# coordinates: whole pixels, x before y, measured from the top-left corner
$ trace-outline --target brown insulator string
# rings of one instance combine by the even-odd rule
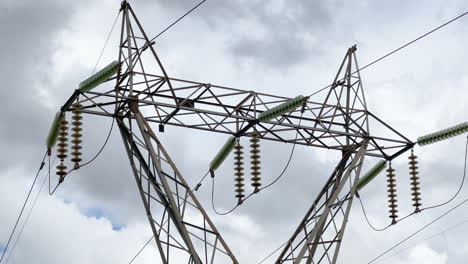
[[[57,168],[57,172],[56,173],[59,177],[59,182],[63,182],[64,178],[67,173],[66,171],[67,167],[64,163],[64,161],[67,157],[67,149],[68,143],[67,145],[68,137],[67,139],[68,133],[68,123],[69,122],[64,119],[60,122],[59,135],[58,139],[59,143],[56,145],[58,146],[57,151],[57,156],[60,160],[60,164],[55,168]]]
[[[81,150],[82,148],[81,144],[82,140],[81,141],[82,133],[81,135],[82,127],[82,123],[81,121],[83,117],[82,116],[82,105],[78,103],[74,103],[72,107],[72,114],[73,112],[72,121],[72,128],[73,134],[71,135],[73,139],[71,140],[72,145],[71,147],[72,151],[71,155],[72,155],[71,161],[75,163],[75,168],[79,168],[79,164],[82,160],[81,156],[82,154]]]
[[[414,155],[413,150],[411,150],[411,154],[409,157],[409,168],[410,172],[408,173],[412,176],[410,177],[411,183],[411,191],[412,191],[411,195],[413,196],[412,201],[413,199],[413,205],[415,208],[415,212],[419,212],[420,211],[421,201],[420,192],[420,188],[419,175],[418,177],[419,172],[417,170],[418,168],[417,163],[418,165],[417,156]]]
[[[387,189],[388,194],[389,210],[390,215],[389,216],[392,220],[392,224],[395,224],[398,217],[397,212],[398,212],[397,207],[398,207],[397,203],[396,184],[395,176],[394,172],[395,170],[391,167],[391,163],[389,163],[389,168],[385,171],[387,171],[387,183],[388,191]]]
[[[242,199],[245,197],[244,192],[244,170],[243,163],[244,165],[243,158],[244,160],[243,154],[244,152],[242,151],[243,147],[240,143],[239,140],[234,147],[234,160],[235,160],[234,164],[235,166],[234,170],[235,180],[235,193],[236,193],[235,197],[238,198],[238,204],[242,204]]]
[[[251,151],[250,149],[251,157],[250,155],[251,163],[251,173],[252,177],[251,180],[251,184],[254,188],[254,193],[258,192],[261,185],[260,168],[260,151],[259,146],[260,148],[259,139],[259,134],[256,130],[252,135],[251,139],[250,140],[250,145]]]

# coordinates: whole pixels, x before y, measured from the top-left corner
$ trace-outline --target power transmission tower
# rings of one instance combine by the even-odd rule
[[[347,148],[342,150],[342,157],[337,166],[279,256],[276,263],[336,263],[348,218],[366,151],[368,150],[369,138],[360,139],[353,135],[348,135],[345,140]],[[348,50],[331,87],[326,95],[324,105],[332,105],[336,105],[342,114],[327,114],[324,106],[319,111],[319,119],[328,119],[332,122],[339,122],[343,124],[346,132],[357,131],[364,135],[368,135],[368,114],[361,82],[357,66],[357,62],[355,54],[356,49],[354,45]],[[362,110],[362,113],[355,110]]]
[[[122,21],[118,59],[118,71],[115,77],[108,79],[115,81],[115,85],[102,92],[89,89],[78,89],[61,108],[63,112],[72,111],[71,105],[75,102],[81,104],[83,113],[116,118],[132,169],[147,215],[162,263],[239,263],[191,190],[152,129],[151,124],[159,124],[159,132],[164,132],[166,125],[170,125],[226,134],[238,137],[250,137],[255,129],[260,139],[341,151],[341,160],[275,263],[336,263],[364,157],[371,156],[391,160],[413,147],[414,143],[367,110],[357,63],[354,46],[348,50],[331,87],[327,91],[323,104],[307,98],[301,111],[295,110],[268,121],[258,121],[260,114],[291,99],[290,98],[225,87],[169,77],[157,54],[154,41],[149,39],[129,3],[124,1],[122,5]],[[370,134],[369,123],[379,128],[378,133]]]

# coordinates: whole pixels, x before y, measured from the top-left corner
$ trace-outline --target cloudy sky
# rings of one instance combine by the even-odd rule
[[[363,65],[406,42],[468,10],[468,2],[461,0],[435,1],[280,1],[224,1],[208,0],[205,4],[157,40],[158,53],[170,76],[287,96],[312,93],[331,82],[347,48],[356,43],[358,60]],[[54,114],[82,80],[90,75],[120,6],[120,1],[0,0],[0,32],[2,36],[0,68],[3,84],[0,147],[3,151],[0,161],[0,253],[5,245],[45,149],[45,137]],[[93,164],[70,176],[52,197],[43,191],[8,263],[128,263],[151,234],[118,131],[115,129],[104,152]],[[413,140],[421,135],[466,121],[467,73],[468,17],[458,21],[362,72],[368,109]],[[298,146],[289,170],[280,182],[243,206],[232,215],[212,218],[242,263],[256,263],[288,238],[337,162],[337,153]],[[458,224],[468,220],[465,205],[391,252],[381,263],[465,263],[468,247],[466,236],[468,225]],[[359,206],[354,203],[338,263],[366,263],[417,229],[447,210],[450,206],[421,213],[383,232],[374,232],[366,224]],[[423,204],[429,205],[444,201],[455,192],[461,181],[466,138],[462,136],[446,142],[414,150],[420,159]],[[194,184],[205,171],[211,158],[225,139],[225,135],[209,134],[210,142],[206,141],[207,133],[168,126],[160,138],[189,184]],[[130,2],[149,36],[155,35],[197,3],[192,0],[135,0]],[[375,226],[385,226],[388,222],[384,176],[380,177],[360,193]],[[86,116],[84,160],[94,155],[106,137],[111,120]],[[264,177],[275,177],[285,164],[291,145],[263,143]],[[397,173],[399,201],[401,216],[411,212],[407,159],[403,156],[393,162]],[[231,165],[226,165],[219,171],[216,204],[220,211],[234,205]],[[117,26],[101,61],[100,67],[117,58]],[[156,249],[152,244],[133,263],[158,263]],[[205,183],[197,194],[211,216],[209,184]],[[453,204],[467,198],[468,192],[465,187]],[[364,163],[364,170],[372,165],[374,160]]]

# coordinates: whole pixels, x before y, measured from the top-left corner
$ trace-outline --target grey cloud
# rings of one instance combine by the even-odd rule
[[[333,13],[338,6],[331,2],[294,0],[283,3],[279,1],[219,1],[207,2],[198,9],[191,19],[198,18],[204,21],[214,30],[229,33],[229,45],[225,47],[235,61],[252,63],[260,66],[279,70],[283,70],[301,63],[311,56],[317,56],[322,49],[320,42],[307,43],[306,38],[319,39],[326,38],[328,30],[333,24]],[[164,1],[159,4],[179,11],[188,9],[194,1]],[[259,31],[263,32],[257,35]]]
[[[2,59],[0,63],[0,71],[2,75],[2,123],[4,124],[0,130],[2,148],[9,150],[10,158],[16,157],[16,161],[27,163],[34,160],[40,155],[39,151],[41,144],[45,145],[44,141],[49,124],[43,120],[51,120],[50,113],[45,106],[39,87],[46,77],[50,62],[50,56],[55,47],[52,40],[56,37],[59,29],[56,25],[65,25],[72,8],[61,1],[47,0],[49,1],[23,1],[19,3],[4,3],[0,17],[0,33],[4,39],[0,53]],[[8,166],[8,162],[3,159],[0,163],[3,167]]]
[[[3,26],[10,21],[11,27],[0,27],[1,32],[9,41],[4,42],[5,48],[1,50],[0,72],[3,76],[4,95],[3,106],[8,113],[2,117],[2,126],[0,132],[2,149],[8,149],[8,154],[0,162],[1,168],[35,163],[43,148],[43,141],[53,114],[39,99],[38,83],[48,86],[49,82],[46,72],[54,47],[51,40],[65,23],[73,7],[65,8],[63,2],[45,1],[28,4],[35,12],[25,7],[10,7],[9,11],[0,17]],[[235,60],[251,60],[257,63],[274,67],[294,65],[304,59],[315,46],[306,46],[300,39],[318,34],[324,35],[328,25],[334,22],[329,18],[332,7],[320,9],[320,5],[313,2],[293,2],[283,11],[274,13],[258,1],[245,1],[238,4],[219,1],[209,1],[196,12],[215,30],[230,33],[231,44],[225,47]],[[257,223],[261,223],[261,231],[268,232],[261,241],[276,245],[282,243],[281,238],[287,238],[313,200],[333,168],[333,164],[320,162],[310,149],[297,148],[292,164],[284,178],[271,188],[266,190],[244,204],[235,214],[247,215]],[[70,176],[58,192],[58,196],[72,199],[84,207],[103,207],[120,224],[145,219],[144,213],[117,128],[99,160]],[[210,156],[202,139],[209,134],[168,127],[166,133],[161,136],[162,141],[188,181],[193,185],[203,173],[210,158],[200,158],[200,154]],[[354,206],[350,223],[343,247],[362,251],[362,245],[353,241],[360,240],[367,242],[371,240],[388,241],[387,234],[371,234],[361,216],[360,208]],[[430,197],[431,192],[450,190],[456,186],[442,177],[449,174],[458,175],[460,167],[453,168],[444,162],[430,168],[425,176],[423,198],[435,201],[437,197]],[[287,147],[276,152],[267,151],[273,149],[279,150],[280,143],[270,148],[270,144],[261,142],[264,149],[262,155],[264,184],[278,174],[289,152]],[[227,159],[224,171],[216,176],[217,188],[216,204],[219,211],[235,204],[232,172]],[[382,177],[362,193],[367,202],[369,213],[386,220],[385,177]],[[107,132],[109,120],[87,118],[86,125],[90,128],[85,131],[86,159],[92,156],[100,146]],[[65,77],[66,82],[50,88],[58,102],[63,102],[72,91],[67,83],[78,83],[87,69],[77,67]],[[211,211],[210,191],[211,183],[209,178],[197,194],[207,210]],[[262,37],[251,36],[235,24],[244,21],[268,32]],[[458,248],[451,251],[450,262],[462,263],[464,251]],[[410,208],[408,193],[403,192],[399,197],[404,213]],[[172,1],[160,2],[171,8],[181,8],[182,2]],[[408,189],[404,177],[407,173],[401,170],[401,190]],[[463,232],[453,235],[453,243],[463,241]],[[185,1],[181,10],[187,10],[194,2]],[[415,225],[408,225],[402,236],[414,230]],[[282,16],[288,11],[294,14],[295,20]],[[367,258],[375,252],[364,252]],[[381,249],[371,244],[376,253]],[[223,142],[220,136],[217,140],[220,146]],[[436,213],[423,216],[430,219]],[[463,214],[458,214],[453,218],[463,218]],[[21,19],[29,22],[12,23]],[[439,241],[435,248],[443,248]],[[382,245],[389,246],[393,240]],[[345,256],[353,256],[352,251]]]

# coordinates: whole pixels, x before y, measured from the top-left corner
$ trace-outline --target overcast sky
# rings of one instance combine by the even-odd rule
[[[209,0],[156,41],[158,53],[170,76],[291,97],[314,92],[331,82],[347,48],[356,43],[358,61],[363,65],[406,42],[468,10],[468,2],[463,0],[447,1],[299,1],[223,1]],[[90,75],[120,6],[120,1],[0,0],[0,33],[2,37],[0,72],[2,79],[0,146],[3,154],[0,159],[0,253],[5,245],[45,149],[45,139],[54,114],[83,79]],[[128,263],[151,234],[117,128],[101,156],[91,165],[69,176],[53,197],[43,191],[9,263]],[[367,69],[361,73],[369,110],[413,140],[421,135],[466,121],[468,76],[466,69],[468,37],[468,16]],[[338,160],[337,153],[297,146],[290,168],[280,182],[248,202],[231,215],[212,218],[241,263],[256,263],[289,238]],[[460,225],[440,235],[427,239],[433,235],[468,219],[466,204],[389,254],[400,253],[381,262],[402,264],[419,263],[466,263],[468,224]],[[366,263],[411,233],[468,196],[468,191],[464,188],[457,199],[448,206],[419,214],[383,232],[374,232],[367,226],[357,202],[353,206],[338,263]],[[466,137],[461,136],[432,146],[414,149],[420,160],[423,205],[430,205],[447,200],[456,190],[461,180]],[[166,126],[166,132],[158,136],[189,183],[194,184],[205,172],[209,162],[227,137],[221,135]],[[148,34],[154,36],[198,2],[191,0],[135,0],[130,2]],[[388,224],[385,177],[381,176],[360,192],[371,219],[378,227]],[[106,138],[111,119],[85,116],[84,159],[92,157]],[[291,145],[264,142],[262,146],[263,176],[273,178],[281,171],[288,157]],[[233,195],[232,162],[231,156],[218,172],[216,205],[221,210],[230,208],[236,202]],[[394,161],[397,176],[400,216],[412,212],[406,154]],[[98,68],[118,58],[118,24]],[[134,263],[158,263],[155,245],[150,245]],[[197,194],[208,212],[212,215],[208,181]],[[364,170],[372,166],[375,160],[365,161]]]

